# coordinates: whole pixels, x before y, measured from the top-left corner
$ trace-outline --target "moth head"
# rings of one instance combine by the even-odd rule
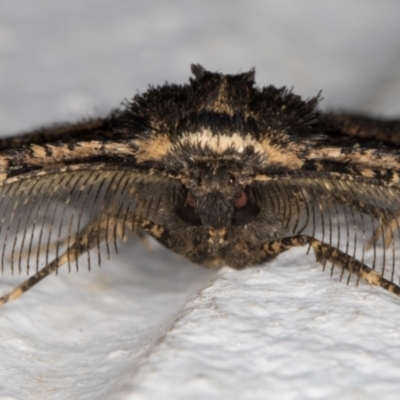
[[[216,229],[221,229],[239,225],[246,225],[256,218],[260,210],[251,193],[250,185],[243,185],[237,172],[232,170],[226,165],[218,163],[214,165],[207,164],[199,167],[188,180],[184,186],[176,207],[176,212],[179,218],[188,225],[202,225],[209,228]]]
[[[184,223],[194,226],[200,225],[216,229],[250,224],[258,215],[261,207],[257,202],[257,182],[253,185],[251,177],[273,175],[277,173],[288,172],[301,168],[303,161],[299,155],[316,137],[315,132],[319,132],[318,112],[316,108],[318,97],[305,101],[285,88],[266,87],[261,89],[254,84],[255,69],[232,76],[208,71],[198,64],[193,64],[192,69],[194,76],[186,85],[166,85],[151,88],[142,95],[137,95],[118,119],[115,133],[128,138],[136,165],[149,170],[152,174],[159,173],[182,185],[174,205],[177,215]]]

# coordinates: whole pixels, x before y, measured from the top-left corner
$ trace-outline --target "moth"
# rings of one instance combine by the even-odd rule
[[[286,250],[300,246],[313,251],[318,262],[343,276],[352,276],[400,295],[400,288],[396,268],[396,246],[399,242],[400,206],[400,120],[387,121],[360,115],[320,112],[318,108],[319,96],[305,100],[285,88],[255,86],[255,70],[234,75],[210,72],[197,63],[190,67],[193,75],[188,84],[151,87],[105,117],[69,124],[61,124],[0,140],[0,210],[1,264],[19,272],[36,270],[26,281],[0,298],[0,304],[15,299],[64,264],[78,266],[79,259],[86,257],[89,268],[93,261],[100,262],[103,246],[108,254],[132,233],[142,238],[149,235],[166,247],[195,263],[212,268],[227,266],[237,269],[268,262]]]

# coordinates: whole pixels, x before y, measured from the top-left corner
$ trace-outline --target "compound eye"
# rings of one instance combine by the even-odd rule
[[[196,213],[195,208],[195,199],[191,196],[186,188],[182,188],[182,190],[178,198],[177,203],[175,207],[175,211],[178,217],[184,222],[188,225],[193,226],[197,226],[201,225],[200,216]]]
[[[247,186],[242,192],[236,199],[234,204],[235,210],[232,220],[232,223],[237,226],[247,225],[257,218],[260,212],[260,208],[255,201],[254,195],[252,195],[251,189]]]
[[[246,206],[248,201],[248,197],[244,191],[243,191],[239,197],[235,200],[235,207],[236,209],[240,209]]]
[[[198,186],[202,186],[203,182],[202,177],[200,176],[198,176],[196,181]]]
[[[195,199],[188,194],[186,200],[186,205],[188,205],[193,208],[195,208]]]
[[[228,183],[228,184],[233,186],[234,185],[236,181],[234,176],[230,174],[229,176]]]

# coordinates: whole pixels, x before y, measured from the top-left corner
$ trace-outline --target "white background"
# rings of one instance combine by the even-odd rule
[[[400,390],[400,300],[380,289],[331,279],[303,248],[290,251],[268,265],[239,272],[225,269],[216,274],[206,271],[155,245],[150,253],[137,241],[131,241],[99,269],[49,277],[18,300],[0,308],[0,399],[256,399],[398,399]],[[233,74],[255,66],[257,85],[288,86],[307,98],[323,89],[323,108],[345,108],[398,117],[400,109],[400,2],[364,0],[322,1],[318,0],[232,1],[90,0],[0,0],[0,133],[4,135],[19,133],[44,124],[102,114],[151,85],[188,82],[190,63],[199,62],[209,69]],[[4,274],[0,282],[0,293],[5,293],[25,278]]]

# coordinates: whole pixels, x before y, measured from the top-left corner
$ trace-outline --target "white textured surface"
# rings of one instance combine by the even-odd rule
[[[227,269],[215,274],[194,266],[158,246],[150,253],[139,243],[131,242],[99,270],[50,277],[18,300],[0,309],[0,399],[210,399],[223,398],[258,399],[397,399],[400,388],[400,300],[376,288],[343,284],[328,276],[303,249],[292,250],[267,266],[238,272]],[[324,88],[324,107],[346,107],[397,116],[400,109],[400,30],[398,1],[354,0],[323,2],[317,0],[233,1],[102,1],[2,0],[0,7],[0,132],[7,135],[49,122],[74,119],[108,110],[148,85],[168,81],[182,83],[188,80],[190,63],[199,62],[209,69],[232,73],[256,66],[258,85],[294,86],[296,92],[308,98]],[[0,287],[2,294],[22,279],[5,274]]]

